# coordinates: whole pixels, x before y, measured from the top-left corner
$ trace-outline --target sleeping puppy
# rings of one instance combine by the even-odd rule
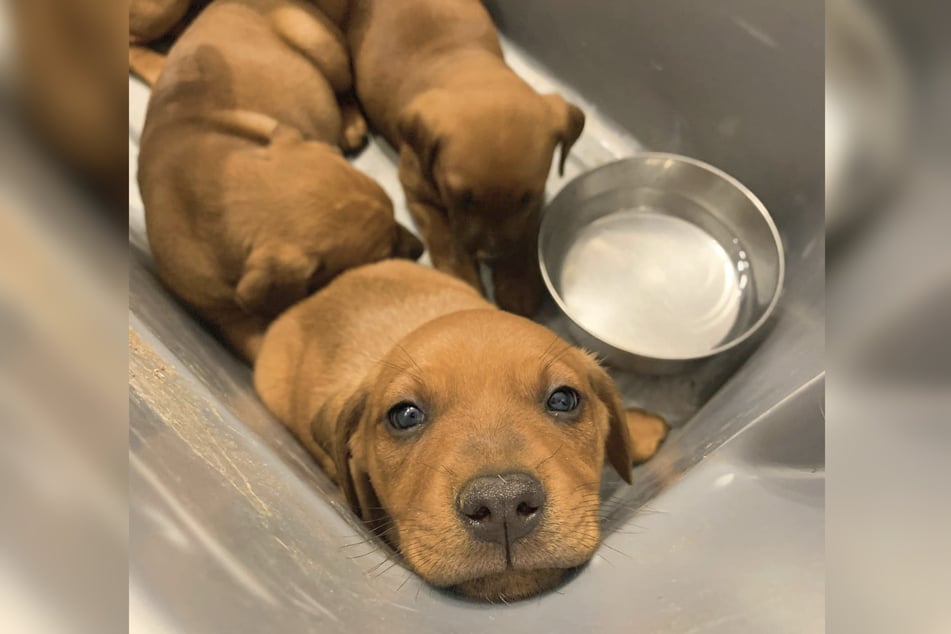
[[[301,0],[218,0],[206,9],[175,44],[151,98],[140,146],[139,183],[144,203],[149,241],[160,278],[216,330],[242,357],[253,360],[266,324],[280,311],[317,289],[346,268],[394,256],[419,257],[422,243],[395,222],[391,202],[379,185],[346,162],[337,146],[353,149],[365,135],[365,124],[353,105],[342,114],[336,96],[351,90],[349,64],[340,32],[318,9]]]
[[[255,366],[255,387],[267,407],[295,433],[329,475],[337,480],[353,510],[372,527],[393,526],[382,535],[426,582],[486,600],[510,600],[534,595],[557,584],[567,571],[590,560],[599,543],[599,488],[604,458],[630,483],[632,461],[649,459],[667,433],[665,423],[649,415],[624,411],[614,383],[592,358],[533,321],[496,309],[465,283],[432,269],[404,261],[390,260],[347,271],[319,292],[285,312],[268,329]]]
[[[347,28],[357,83],[357,94],[370,121],[400,153],[399,171],[410,211],[429,249],[434,266],[482,289],[477,262],[485,262],[492,271],[496,302],[504,309],[528,316],[533,312],[543,294],[535,248],[538,219],[554,151],[560,145],[559,171],[563,171],[566,155],[583,130],[585,118],[581,110],[557,95],[539,95],[504,63],[496,30],[479,0],[354,0]]]

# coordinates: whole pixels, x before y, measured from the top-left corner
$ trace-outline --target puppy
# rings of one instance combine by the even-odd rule
[[[630,483],[632,459],[648,459],[667,432],[661,420],[623,409],[614,383],[590,356],[534,322],[494,308],[470,286],[443,273],[404,261],[389,260],[348,271],[317,293],[283,313],[268,329],[255,368],[255,387],[267,407],[290,428],[341,487],[353,511],[381,534],[425,581],[485,600],[507,600],[527,597],[556,585],[568,570],[589,561],[599,543],[599,488],[604,458]]]
[[[563,171],[566,155],[583,130],[585,118],[581,110],[557,95],[539,95],[505,64],[495,28],[479,0],[354,0],[347,28],[357,83],[357,94],[370,121],[400,153],[399,172],[410,211],[430,251],[434,266],[482,289],[477,262],[490,265],[497,304],[504,309],[528,316],[534,311],[543,293],[535,248],[538,217],[555,148],[561,146],[559,170]]]
[[[349,63],[340,31],[318,8],[302,0],[217,0],[203,12],[175,44],[152,95],[140,147],[139,182],[145,209],[148,237],[160,278],[245,358],[253,360],[266,324],[279,312],[322,285],[344,269],[393,256],[417,258],[423,245],[394,220],[391,202],[379,185],[347,163],[338,149],[358,146],[365,133],[365,124],[353,105],[343,114],[335,96],[351,90]]]

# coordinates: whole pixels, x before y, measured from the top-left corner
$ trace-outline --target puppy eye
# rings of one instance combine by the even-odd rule
[[[394,429],[400,431],[408,430],[416,427],[422,424],[425,420],[425,415],[421,409],[411,402],[405,402],[396,405],[390,409],[387,416],[390,426]]]
[[[546,405],[549,411],[554,412],[572,412],[576,410],[580,403],[581,398],[577,391],[569,387],[561,387],[552,392],[548,399]]]
[[[530,192],[526,192],[520,197],[519,202],[520,206],[525,206],[532,202],[534,195]]]

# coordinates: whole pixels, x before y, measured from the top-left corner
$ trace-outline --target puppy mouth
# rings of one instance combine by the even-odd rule
[[[500,601],[505,603],[529,598],[556,587],[574,568],[547,568],[531,570],[519,570],[510,568],[502,572],[483,576],[460,583],[453,587],[455,591],[469,598],[491,602]]]
[[[454,562],[448,570],[421,570],[407,560],[408,565],[427,582],[473,599],[493,602],[498,601],[507,602],[531,597],[552,589],[560,584],[565,577],[588,562],[594,553],[575,552],[555,561],[533,557],[528,561],[523,557],[506,552],[502,547],[489,556],[479,557],[475,560]]]

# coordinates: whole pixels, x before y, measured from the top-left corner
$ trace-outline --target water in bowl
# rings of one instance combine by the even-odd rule
[[[702,355],[729,341],[746,327],[754,297],[747,254],[738,240],[723,244],[689,221],[670,215],[640,209],[615,212],[582,227],[566,255],[561,273],[562,296],[570,314],[592,334],[616,347],[647,356],[662,358],[680,358]]]

